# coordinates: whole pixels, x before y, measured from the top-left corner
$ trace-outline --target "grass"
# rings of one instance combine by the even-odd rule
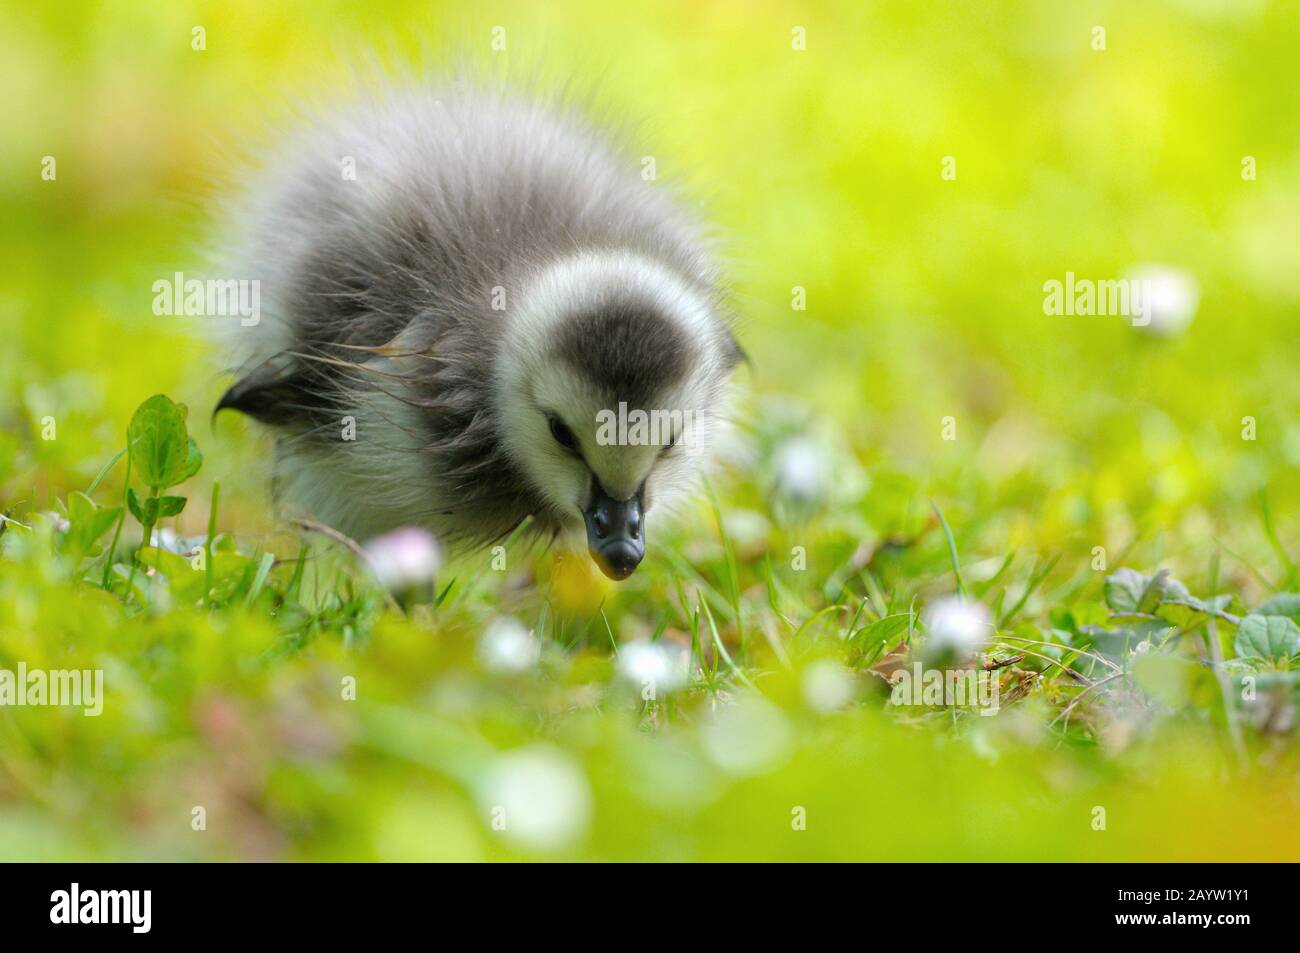
[[[293,28],[251,3],[8,11],[0,70],[19,95],[0,143],[0,246],[10,264],[0,296],[0,669],[101,669],[106,693],[102,716],[49,706],[0,709],[0,854],[7,858],[350,859],[1298,859],[1295,602],[1300,528],[1300,381],[1294,372],[1296,128],[1283,122],[1300,23],[1288,5],[1194,17],[1173,3],[1061,11],[1057,3],[831,5],[808,19],[808,50],[789,51],[792,12],[773,3],[739,20],[692,5],[617,13],[593,4],[503,5],[478,13],[407,3],[370,20],[340,3]],[[709,213],[728,237],[744,343],[754,357],[727,466],[676,525],[652,522],[648,560],[626,584],[609,584],[586,563],[523,547],[456,555],[419,597],[380,588],[347,545],[311,527],[277,521],[265,495],[265,440],[239,420],[206,421],[219,389],[197,322],[149,314],[151,282],[193,264],[221,199],[190,201],[224,171],[214,138],[256,151],[268,94],[339,75],[335,50],[388,42],[404,22],[415,37],[508,26],[512,55],[588,63],[580,51],[618,46],[604,94],[655,119],[646,131],[665,176],[710,185]],[[1143,261],[1169,261],[1198,280],[1201,306],[1185,333],[1162,339],[1111,319],[1044,316],[1041,286],[1067,272],[1107,278]],[[998,679],[998,715],[955,704],[892,705],[889,677],[916,661],[955,664],[934,612],[947,598],[990,626],[972,665]],[[202,468],[165,474],[124,449],[135,410],[157,392],[186,403]],[[150,499],[187,498],[180,513],[155,518],[177,552],[147,547],[127,489],[146,518]],[[207,25],[209,50],[189,50],[192,24]],[[1259,180],[1240,178],[1243,154],[1259,158]],[[1096,22],[1109,31],[1105,53],[1087,45]],[[45,154],[59,159],[55,182],[38,177]],[[957,180],[939,177],[943,156],[957,156]],[[806,289],[808,310],[791,310],[792,287]]]
[[[793,527],[747,512],[743,539],[728,536],[728,510],[712,505],[712,532],[675,532],[645,571],[615,588],[578,561],[509,548],[504,571],[493,571],[482,553],[451,564],[438,579],[438,598],[399,607],[345,546],[296,532],[264,545],[217,531],[215,483],[204,536],[142,551],[132,572],[139,525],[107,544],[122,527],[95,514],[25,512],[7,524],[0,596],[6,661],[53,669],[102,668],[108,687],[104,714],[88,719],[75,709],[15,708],[4,713],[3,761],[7,823],[24,830],[11,855],[210,858],[783,857],[1290,857],[1294,846],[1267,833],[1295,810],[1288,794],[1268,781],[1295,769],[1289,725],[1271,724],[1294,698],[1300,632],[1286,615],[1255,616],[1278,627],[1279,649],[1252,650],[1240,634],[1246,608],[1238,595],[1202,602],[1165,574],[1058,572],[1063,558],[968,557],[964,573],[956,536],[938,506],[915,533],[799,571],[783,558],[789,539],[827,541],[811,551],[835,553],[837,519],[815,514]],[[963,705],[891,706],[888,675],[924,656],[929,635],[917,605],[958,590],[997,613],[993,638],[974,664],[995,673],[1002,703],[993,719]],[[493,663],[481,644],[502,613],[532,626],[538,657],[519,668]],[[529,820],[532,801],[511,786],[566,787],[572,775],[590,798]],[[1188,842],[1183,825],[1209,810],[1241,818],[1230,836]],[[618,650],[636,638],[663,647],[663,669],[625,669]],[[493,829],[494,797],[523,815],[524,833]],[[520,750],[540,760],[540,773],[510,773]],[[100,526],[104,538],[81,543],[83,523]],[[1092,830],[1095,807],[1106,808],[1107,830]],[[1246,675],[1259,682],[1254,701],[1242,697]],[[193,809],[203,808],[204,831],[191,829]]]

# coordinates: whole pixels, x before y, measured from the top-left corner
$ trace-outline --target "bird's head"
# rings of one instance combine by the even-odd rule
[[[505,450],[572,543],[585,539],[590,555],[610,578],[625,579],[637,567],[645,553],[648,513],[688,493],[708,456],[724,411],[730,374],[743,355],[708,291],[647,258],[624,253],[591,253],[570,258],[543,269],[519,291],[519,301],[507,308],[493,391]]]

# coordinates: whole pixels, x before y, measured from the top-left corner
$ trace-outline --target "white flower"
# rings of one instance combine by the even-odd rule
[[[802,694],[807,704],[816,711],[825,713],[844,707],[852,700],[854,693],[853,679],[841,664],[832,659],[822,659],[811,664],[804,671],[801,680]]]
[[[478,657],[489,670],[501,673],[516,673],[525,671],[535,666],[540,657],[540,643],[522,624],[513,618],[503,616],[495,619],[488,625],[478,643]]]
[[[534,850],[560,850],[575,844],[585,832],[589,824],[592,807],[592,797],[586,777],[573,761],[559,750],[545,746],[534,746],[510,752],[502,756],[490,771],[480,795],[480,803],[487,816],[490,826],[507,840],[521,847]]]
[[[993,626],[989,610],[981,604],[956,596],[946,596],[937,600],[928,607],[924,614],[928,648],[932,653],[953,652],[964,655],[974,652],[988,643],[993,633]]]
[[[440,548],[432,535],[423,529],[409,527],[398,529],[370,540],[364,547],[367,561],[377,580],[390,590],[400,590],[431,581],[442,562]]]
[[[773,704],[760,697],[749,696],[719,711],[701,730],[701,738],[706,752],[712,761],[729,774],[740,776],[757,774],[775,768],[787,757],[793,742],[793,732],[784,714]]]
[[[633,641],[620,647],[617,662],[617,670],[622,677],[642,688],[648,687],[657,692],[672,692],[683,686],[686,680],[686,665],[680,662],[674,662],[671,651],[660,643],[644,641]]]
[[[1142,326],[1149,333],[1166,337],[1174,337],[1182,333],[1194,318],[1199,304],[1200,294],[1198,285],[1194,277],[1184,270],[1169,265],[1142,265],[1128,273],[1130,279],[1142,282],[1143,303],[1149,322]]]
[[[42,514],[48,518],[56,531],[62,533],[68,532],[71,527],[70,521],[58,513],[53,511]]]
[[[816,502],[825,495],[829,481],[829,464],[821,447],[811,439],[800,437],[785,441],[776,451],[777,483],[778,490],[796,501],[805,502]]]

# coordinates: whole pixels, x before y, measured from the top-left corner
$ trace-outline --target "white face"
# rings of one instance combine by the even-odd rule
[[[723,356],[715,351],[712,320],[705,305],[674,276],[650,262],[623,255],[589,255],[551,267],[522,295],[519,309],[507,319],[493,388],[506,451],[576,542],[585,537],[583,513],[591,499],[596,479],[611,497],[621,500],[642,493],[642,512],[665,507],[693,490],[723,415],[727,375]],[[695,351],[680,382],[647,400],[648,407],[620,407],[613,395],[599,393],[581,372],[550,357],[547,348],[565,315],[629,288],[652,291],[665,312],[681,322]]]
[[[532,402],[535,409],[526,422],[526,432],[520,442],[526,470],[549,501],[581,524],[582,511],[590,501],[594,479],[615,499],[627,499],[641,493],[643,512],[692,490],[716,414],[708,387],[689,383],[648,402],[650,407],[624,407],[572,380],[574,374],[552,364],[532,382]]]
[[[550,364],[516,383],[510,402],[515,409],[507,416],[505,438],[508,452],[576,538],[584,534],[583,513],[590,502],[596,479],[610,496],[622,500],[641,494],[643,513],[678,500],[695,488],[702,463],[706,459],[718,416],[717,401],[723,396],[706,380],[690,381],[652,400],[650,408],[621,407],[594,391],[562,364]]]

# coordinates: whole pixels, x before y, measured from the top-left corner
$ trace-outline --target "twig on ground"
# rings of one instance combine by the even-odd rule
[[[1056,660],[1041,654],[1033,652],[1027,649],[1019,648],[1024,654],[1032,656],[1050,664],[1056,666],[1069,675],[1088,685],[1093,685],[1092,681],[1082,674],[1068,667]],[[1019,647],[1013,646],[1006,646],[1004,647],[1015,649]]]
[[[1039,645],[1061,649],[1076,653],[1081,656],[1087,657],[1107,666],[1116,671],[1122,671],[1121,667],[1115,663],[1097,654],[1078,648],[1055,643],[1051,643],[1010,635],[1001,635],[1000,639],[1009,639],[1027,644]]]
[[[1020,654],[1004,659],[989,658],[984,660],[982,668],[986,671],[991,671],[1012,665],[1024,660],[1024,654]]]

